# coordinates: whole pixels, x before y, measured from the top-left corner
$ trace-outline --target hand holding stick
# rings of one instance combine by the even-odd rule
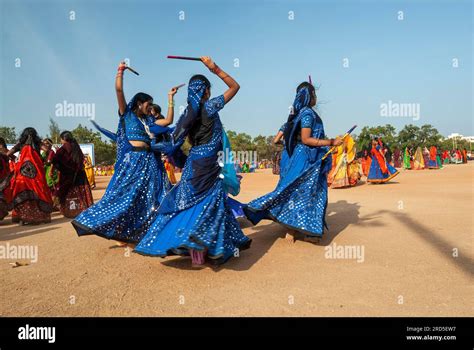
[[[356,125],[355,125],[345,133],[341,138],[343,140],[348,136],[349,136],[352,131],[358,126]],[[328,155],[332,153],[337,146],[332,146],[329,151],[322,157],[322,160],[324,160]]]

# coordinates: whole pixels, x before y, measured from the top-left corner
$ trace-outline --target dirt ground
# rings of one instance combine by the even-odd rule
[[[220,268],[191,269],[190,258],[172,257],[164,259],[141,256],[127,249],[116,247],[112,241],[93,236],[78,238],[69,220],[55,213],[50,224],[38,226],[20,226],[11,223],[10,216],[0,223],[0,245],[38,246],[38,262],[14,268],[9,264],[17,260],[0,259],[0,315],[17,316],[474,316],[473,261],[473,185],[474,161],[467,165],[447,165],[443,170],[403,171],[390,183],[382,185],[361,184],[353,188],[329,190],[328,231],[320,244],[299,241],[291,243],[284,239],[285,229],[268,220],[254,227],[244,219],[239,219],[245,234],[253,239],[252,247]],[[244,175],[241,194],[236,199],[246,202],[272,190],[279,179],[269,170],[261,170],[256,173]],[[363,258],[328,258],[326,249],[333,248],[353,246],[364,250]],[[94,199],[100,198],[110,178],[98,177],[98,189],[94,190]]]

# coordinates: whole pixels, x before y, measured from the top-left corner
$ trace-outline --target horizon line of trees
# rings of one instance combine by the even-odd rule
[[[462,148],[470,149],[470,142],[466,140],[456,140],[448,139],[441,135],[436,128],[429,124],[426,124],[419,127],[411,124],[406,125],[397,133],[395,127],[388,124],[374,127],[364,126],[358,134],[354,133],[353,137],[356,143],[357,152],[369,148],[372,137],[381,137],[385,144],[389,147],[392,153],[396,147],[402,150],[406,147],[429,147],[433,145],[443,150],[450,150],[454,148],[464,149]],[[273,144],[274,135],[266,136],[260,135],[253,137],[246,133],[238,133],[232,130],[228,130],[227,133],[233,151],[257,152],[258,160],[266,159],[271,160],[279,147]],[[94,143],[96,164],[110,165],[115,162],[116,152],[116,145],[108,140],[104,141],[100,132],[79,124],[75,129],[70,130],[79,143]],[[4,138],[6,142],[14,144],[18,141],[19,133],[16,132],[15,127],[8,127],[0,126],[0,137]],[[50,117],[49,132],[45,137],[51,138],[54,144],[59,144],[61,130],[58,124]],[[190,145],[186,143],[183,147],[185,151],[189,149]]]

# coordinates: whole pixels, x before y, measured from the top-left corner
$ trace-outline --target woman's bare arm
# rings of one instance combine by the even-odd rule
[[[240,88],[240,86],[230,75],[225,72],[213,62],[211,58],[207,56],[202,56],[201,60],[205,66],[209,68],[212,72],[219,76],[229,88],[229,89],[224,92],[224,100],[226,104],[236,95]]]
[[[278,144],[284,135],[284,133],[280,130],[279,130],[273,141],[274,144]]]
[[[123,87],[123,71],[125,70],[126,66],[125,62],[121,62],[119,65],[118,70],[116,77],[115,83],[115,87],[117,98],[119,110],[119,114],[122,115],[125,113],[127,105],[124,94]]]
[[[302,143],[308,146],[314,147],[329,146],[338,146],[342,144],[342,140],[339,136],[334,139],[319,139],[311,137],[311,128],[302,128],[301,131],[301,135]]]
[[[165,127],[172,124],[174,119],[174,95],[178,92],[178,88],[174,87],[169,91],[168,96],[168,110],[167,115],[165,119],[159,119],[155,121],[155,124]]]

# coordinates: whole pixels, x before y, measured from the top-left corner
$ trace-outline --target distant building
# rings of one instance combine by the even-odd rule
[[[453,133],[449,135],[448,135],[447,139],[465,140],[470,142],[474,142],[474,136],[464,136],[458,133]]]

